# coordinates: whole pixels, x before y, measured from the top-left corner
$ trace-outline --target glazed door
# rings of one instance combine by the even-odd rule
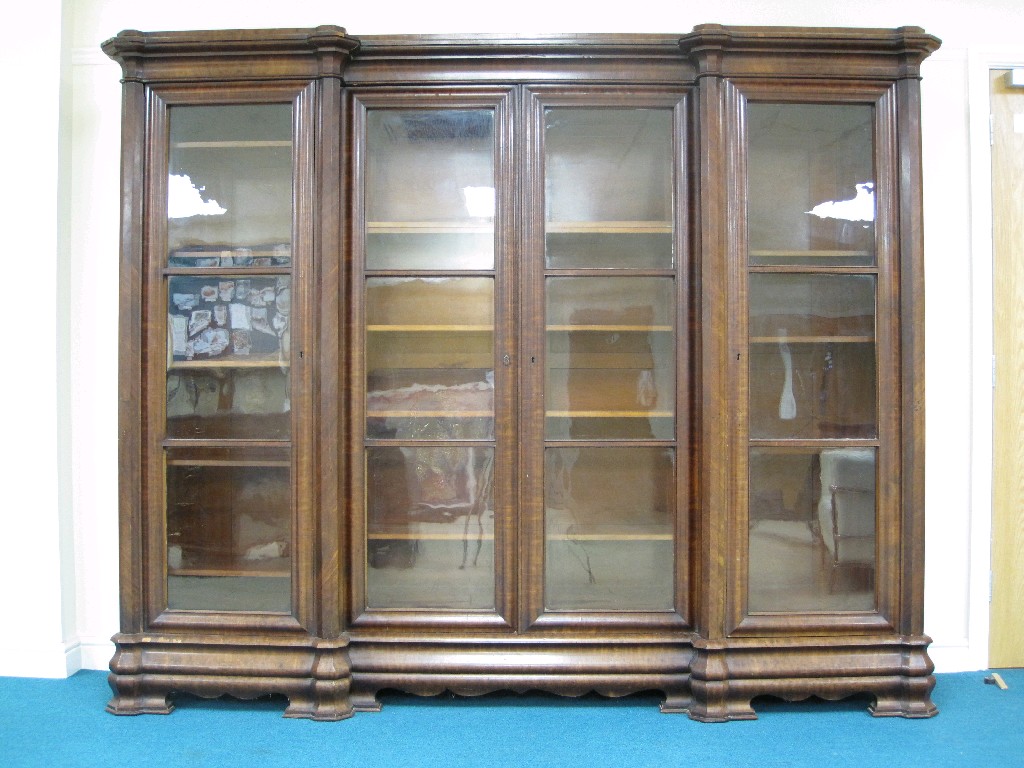
[[[746,436],[746,450],[737,457],[737,508],[746,511],[733,530],[742,565],[733,573],[734,623],[739,631],[764,632],[800,614],[801,622],[824,627],[885,626],[893,614],[899,495],[879,478],[897,476],[898,456],[898,340],[889,330],[899,302],[892,276],[896,259],[892,125],[892,92],[853,94],[831,103],[808,100],[796,88],[785,102],[775,94],[733,93],[743,131],[735,201],[744,228],[733,268],[743,313],[736,320],[746,350],[736,355],[745,407],[739,427]]]
[[[686,250],[679,224],[685,116],[683,97],[677,93],[570,92],[537,88],[529,98],[528,257],[523,269],[523,481],[524,580],[523,625],[541,629],[582,625],[633,627],[682,623],[687,614],[686,496],[689,455],[685,363]]]
[[[357,419],[353,466],[360,509],[354,511],[353,623],[358,625],[404,622],[507,627],[513,598],[510,558],[514,549],[511,491],[515,426],[513,420],[516,354],[510,304],[506,230],[512,222],[510,92],[476,93],[460,96],[359,93],[355,100],[355,140],[362,149],[356,172],[356,300],[353,306],[357,354],[352,383]]]
[[[433,96],[363,91],[355,97],[357,231],[353,233],[358,301],[353,310],[359,353],[352,380],[357,438],[354,485],[361,500],[354,518],[353,625],[481,626],[521,631],[592,623],[639,627],[682,623],[687,610],[686,558],[677,554],[686,535],[688,455],[684,328],[687,284],[684,238],[679,229],[683,96],[663,91],[570,95],[562,91],[508,92]]]
[[[300,359],[309,327],[304,279],[310,258],[311,237],[300,222],[310,220],[299,211],[311,203],[308,194],[311,124],[309,91],[276,88],[258,91],[209,90],[199,93],[166,89],[154,98],[154,146],[166,146],[166,173],[153,174],[151,198],[164,215],[155,215],[148,247],[163,257],[151,259],[147,316],[166,320],[149,325],[150,349],[166,349],[165,357],[149,367],[147,387],[154,401],[148,412],[163,415],[163,428],[152,428],[148,488],[164,512],[149,518],[163,522],[148,529],[151,557],[163,565],[149,592],[149,614],[164,624],[193,621],[189,614],[222,615],[225,623],[293,624],[292,615],[305,619],[312,597],[305,585],[310,505],[294,482],[309,459],[308,440],[296,441],[296,421],[308,410],[308,379]]]

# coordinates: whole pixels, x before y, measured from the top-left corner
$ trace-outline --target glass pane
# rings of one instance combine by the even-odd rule
[[[289,263],[292,223],[292,109],[290,104],[221,106],[171,106],[168,196],[168,235],[171,266],[256,266]]]
[[[267,439],[288,439],[290,432],[289,375],[287,370],[275,369],[222,368],[209,370],[175,369],[169,372],[167,379],[167,436],[173,438],[214,439],[232,438]]]
[[[876,506],[875,499],[875,448],[840,448],[817,451],[813,449],[754,449],[750,451],[749,514],[749,611],[754,612],[815,611],[865,611],[875,609],[874,591]]]
[[[167,455],[167,536],[168,606],[172,609],[266,611],[285,612],[290,611],[291,571],[291,506],[290,463],[286,452],[244,452],[224,449],[206,449],[201,456]]]
[[[674,450],[666,448],[548,448],[545,453],[545,606],[552,610],[672,610],[674,586],[673,534],[675,527],[674,478]]]
[[[495,203],[494,158],[494,112],[488,110],[421,109],[417,110],[370,110],[367,117],[366,197],[366,263],[368,269],[491,269],[494,264],[493,226]]]
[[[493,278],[372,278],[367,280],[366,316],[367,320],[366,366],[367,374],[367,436],[373,438],[419,438],[424,439],[491,438],[494,427]]]
[[[673,279],[644,277],[560,277],[547,279],[546,434],[549,439],[672,439],[674,430],[674,396],[675,367],[673,321]]]
[[[747,122],[749,147],[748,168],[748,233],[751,264],[874,265],[875,180],[873,155],[873,109],[870,105],[774,104],[751,103],[748,107]]]
[[[810,438],[873,437],[877,434],[876,353],[874,338],[875,277],[870,275],[801,275],[755,274],[750,276],[750,354],[749,359],[750,435],[755,438],[792,437]]]
[[[672,174],[672,111],[667,109],[589,109],[549,108],[545,113],[545,180],[547,265],[551,268],[670,268],[672,264]]]
[[[368,608],[494,609],[495,603],[494,552],[494,515],[492,498],[493,448],[437,446],[425,447],[372,447],[366,450],[367,502],[367,558],[366,591]]]
[[[291,276],[213,276],[173,276],[168,279],[168,313],[167,434],[172,437],[205,438],[288,438],[290,431],[289,365],[290,361]]]

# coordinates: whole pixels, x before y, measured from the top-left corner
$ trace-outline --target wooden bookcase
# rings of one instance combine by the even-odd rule
[[[871,695],[874,715],[931,716],[933,679],[923,627],[923,376],[919,65],[940,43],[920,30],[703,27],[684,35],[571,35],[540,37],[351,36],[343,29],[123,32],[102,46],[123,68],[120,428],[121,627],[111,668],[114,714],[167,713],[174,693],[288,696],[286,716],[333,720],[379,708],[378,691],[394,688],[421,694],[543,690],[569,695],[660,690],[666,710],[706,721],[753,718],[752,698]]]

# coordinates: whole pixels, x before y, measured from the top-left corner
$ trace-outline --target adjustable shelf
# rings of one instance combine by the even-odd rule
[[[568,333],[585,332],[608,333],[670,333],[675,329],[670,325],[597,324],[556,324],[546,326],[547,332],[564,332]]]
[[[292,140],[218,140],[216,141],[180,141],[171,143],[171,149],[254,149],[277,148],[292,148]]]
[[[484,234],[494,232],[494,223],[430,221],[367,221],[366,226],[366,234]]]
[[[550,234],[671,234],[673,230],[672,221],[548,221],[545,226],[546,232]]]
[[[167,459],[167,466],[206,467],[231,467],[254,468],[258,467],[269,468],[290,468],[290,461],[284,460],[263,460],[259,459],[247,460],[221,459]]]
[[[777,336],[753,336],[748,339],[751,344],[776,344],[780,343],[795,344],[815,344],[838,343],[842,344],[859,343],[874,343],[876,338],[872,335],[802,335],[798,336],[781,335]]]
[[[494,541],[494,533],[481,533],[475,530],[470,530],[466,532],[452,533],[438,533],[430,532],[426,533],[414,532],[389,533],[379,532],[367,533],[367,539],[373,541],[455,541],[460,542],[468,540],[479,541]]]
[[[422,411],[408,410],[390,410],[386,411],[370,411],[366,413],[367,418],[439,418],[448,419],[471,418],[489,418],[494,416],[494,412],[490,410],[461,411],[455,410],[426,410]]]
[[[290,368],[290,361],[281,359],[276,356],[261,356],[240,356],[221,359],[205,359],[173,361],[168,366],[169,371],[178,370],[201,369],[250,369],[273,368]]]
[[[546,418],[672,418],[674,414],[670,411],[628,410],[553,410],[545,412]]]
[[[628,541],[647,542],[663,541],[671,542],[675,539],[672,533],[660,534],[618,534],[604,533],[582,534],[568,533],[564,534],[547,534],[546,541],[595,541],[624,542]]]
[[[380,333],[403,333],[407,332],[420,333],[446,333],[450,332],[459,333],[494,333],[494,326],[486,324],[449,324],[445,325],[425,324],[372,324],[366,326],[367,332]]]
[[[775,259],[798,258],[831,259],[864,259],[873,257],[873,252],[865,250],[812,249],[804,250],[795,249],[775,250],[764,250],[758,249],[749,251],[750,259]]]
[[[235,577],[239,576],[252,577],[290,577],[290,569],[282,566],[280,562],[264,565],[269,561],[247,561],[234,558],[220,563],[215,563],[207,565],[191,566],[168,569],[168,576],[185,577]]]

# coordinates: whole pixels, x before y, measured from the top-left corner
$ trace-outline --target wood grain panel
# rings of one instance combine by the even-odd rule
[[[993,195],[994,287],[994,346],[996,358],[994,405],[994,456],[992,554],[993,580],[991,604],[990,664],[994,667],[1024,667],[1024,613],[1019,609],[1024,603],[1024,406],[1024,211],[1021,202],[1024,197],[1024,89],[1007,87],[1007,71],[992,71],[991,75],[994,128],[992,160]]]

